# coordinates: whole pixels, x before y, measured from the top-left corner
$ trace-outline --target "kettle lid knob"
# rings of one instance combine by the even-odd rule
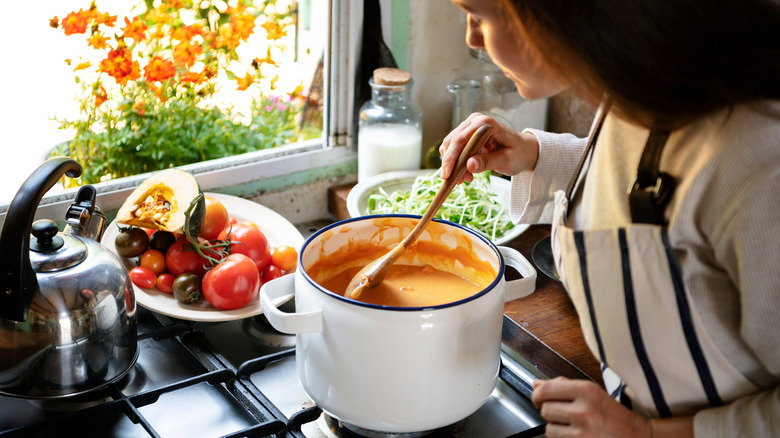
[[[57,225],[54,221],[47,219],[42,219],[32,223],[32,233],[36,240],[30,242],[30,250],[38,252],[47,252],[56,250],[60,248],[64,245],[64,241],[61,237],[57,235],[59,230]]]

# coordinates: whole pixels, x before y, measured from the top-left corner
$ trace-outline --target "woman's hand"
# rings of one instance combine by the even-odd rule
[[[464,175],[463,181],[472,181],[473,174],[489,170],[493,170],[506,175],[514,175],[522,171],[534,168],[538,157],[538,142],[533,134],[517,132],[502,125],[492,118],[480,113],[472,114],[444,138],[439,150],[442,157],[442,178],[446,179],[450,175],[455,162],[474,132],[482,125],[492,125],[494,129],[482,150],[467,161],[467,171]]]
[[[545,436],[549,438],[561,437],[602,438],[608,437],[621,438],[631,437],[652,438],[653,432],[649,420],[631,411],[611,397],[595,383],[585,380],[573,380],[560,377],[544,381],[540,380],[534,381],[533,402],[547,422]]]

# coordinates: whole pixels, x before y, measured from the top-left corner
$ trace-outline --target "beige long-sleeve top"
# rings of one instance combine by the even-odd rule
[[[666,143],[660,167],[679,181],[667,213],[669,238],[679,260],[686,290],[703,318],[709,335],[739,370],[762,391],[727,403],[722,407],[701,409],[694,417],[695,437],[779,437],[780,431],[780,101],[763,101],[725,110],[673,132]],[[623,226],[631,222],[626,192],[635,180],[637,166],[649,131],[609,114],[605,121],[587,177],[569,219],[569,224],[582,230]],[[585,146],[585,140],[570,135],[528,130],[538,137],[540,154],[535,170],[513,176],[510,212],[514,221],[520,223],[548,223],[552,218],[552,199],[556,190],[565,190]]]

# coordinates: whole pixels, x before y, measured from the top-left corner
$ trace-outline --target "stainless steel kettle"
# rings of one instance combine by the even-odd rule
[[[59,232],[57,223],[46,219],[33,222],[35,212],[42,197],[64,174],[74,178],[81,174],[81,165],[68,157],[55,157],[41,164],[22,185],[9,207],[0,234],[0,373],[0,394],[17,397],[43,399],[70,397],[99,389],[123,377],[135,363],[138,354],[135,295],[127,271],[119,257],[99,243],[105,226],[105,216],[95,205],[96,190],[91,186],[82,187],[67,212],[65,231]]]

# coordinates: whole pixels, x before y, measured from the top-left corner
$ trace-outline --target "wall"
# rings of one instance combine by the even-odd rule
[[[383,12],[383,31],[394,52],[400,53],[399,59],[406,60],[405,68],[411,73],[415,81],[414,98],[423,108],[423,149],[436,144],[450,131],[452,113],[452,98],[446,89],[447,84],[458,78],[462,67],[469,59],[469,51],[465,43],[466,21],[465,15],[449,0],[430,0],[420,1],[398,0],[383,0],[381,4]],[[570,132],[580,136],[586,136],[594,113],[594,109],[567,91],[549,99],[546,114],[546,129],[555,132]],[[408,3],[408,29],[398,29],[398,23],[392,23],[389,14],[394,22],[400,20],[397,11],[406,9]],[[397,32],[408,34],[407,47],[397,40]]]

